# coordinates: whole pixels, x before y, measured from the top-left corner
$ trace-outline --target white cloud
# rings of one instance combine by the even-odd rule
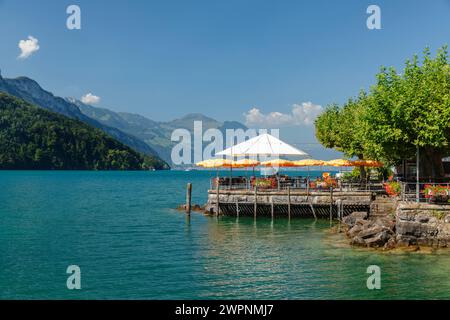
[[[280,127],[306,125],[312,125],[315,119],[322,111],[322,106],[314,104],[311,102],[302,102],[304,103],[292,105],[292,109],[291,113],[287,114],[279,112],[271,112],[267,114],[262,113],[256,106],[244,114],[247,126],[252,127]]]
[[[28,36],[28,40],[20,40],[18,46],[20,48],[21,52],[19,56],[17,57],[20,59],[25,59],[29,57],[40,49],[39,43],[38,39],[37,39],[32,36]]]
[[[85,104],[91,105],[100,103],[101,98],[98,96],[94,95],[91,93],[87,93],[87,94],[81,97],[81,101]]]

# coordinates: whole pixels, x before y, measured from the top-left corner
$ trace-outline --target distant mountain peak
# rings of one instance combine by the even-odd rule
[[[19,76],[21,77],[17,77],[9,80],[13,80],[17,82],[27,83],[27,84],[32,86],[36,88],[47,92],[47,93],[51,93],[45,90],[40,86],[38,82],[28,77],[24,76]]]
[[[211,121],[215,121],[215,120],[209,117],[204,115],[205,114],[197,113],[189,113],[179,119],[181,120],[203,120],[203,119]]]

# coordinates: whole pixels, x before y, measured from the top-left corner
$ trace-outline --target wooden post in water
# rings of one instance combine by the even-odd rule
[[[291,197],[290,186],[287,187],[288,197],[288,217],[290,220],[291,216]]]
[[[307,202],[309,198],[309,189],[310,185],[309,176],[306,180],[306,198]]]
[[[330,224],[332,220],[332,216],[333,202],[333,187],[330,187]]]
[[[255,186],[254,189],[254,218],[256,218],[257,214],[257,186]]]
[[[216,214],[218,217],[220,208],[219,204],[220,200],[219,202],[220,197],[219,190],[219,181],[220,180],[216,179]]]
[[[270,197],[271,211],[271,217],[273,220],[274,216],[274,206],[273,199],[274,198]]]
[[[337,209],[338,225],[338,231],[340,234],[341,230],[341,222],[343,213],[342,212],[343,207],[343,203],[341,199],[337,199],[339,200],[336,200]]]
[[[315,219],[316,221],[317,219],[317,218],[314,207],[312,202],[310,201],[309,203],[314,217]]]
[[[191,202],[192,184],[190,183],[187,184],[186,199],[186,204],[185,208],[186,210],[186,214],[190,215],[191,211]]]

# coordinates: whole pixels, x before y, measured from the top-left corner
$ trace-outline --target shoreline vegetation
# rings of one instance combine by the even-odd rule
[[[168,165],[163,161],[153,156],[142,154],[116,140],[102,131],[77,120],[37,107],[22,100],[4,93],[0,93],[0,170],[154,170],[169,169]]]

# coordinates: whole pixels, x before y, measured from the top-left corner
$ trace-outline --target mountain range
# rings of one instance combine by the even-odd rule
[[[134,170],[167,169],[167,164],[155,157],[144,155],[125,145],[104,132],[78,120],[38,107],[6,93],[0,93],[0,170],[37,170]]]
[[[186,129],[192,134],[194,130],[194,121],[201,121],[203,130],[214,128],[220,130],[223,134],[228,129],[248,129],[242,124],[235,121],[229,121],[221,122],[198,113],[188,114],[181,118],[166,122],[160,122],[152,120],[137,114],[121,112],[114,112],[108,109],[100,108],[84,104],[80,100],[70,99],[68,100],[78,106],[82,113],[91,118],[107,126],[113,127],[140,139],[157,152],[160,157],[167,162],[171,164],[171,150],[175,143],[171,141],[172,132],[176,129]]]
[[[138,114],[123,112],[115,112],[106,108],[101,108],[85,104],[74,98],[64,98],[56,96],[52,93],[43,89],[36,81],[27,77],[20,77],[11,79],[2,77],[0,72],[0,91],[24,100],[39,107],[61,114],[70,118],[79,120],[103,131],[124,144],[139,152],[155,157],[159,157],[171,165],[171,150],[175,143],[170,140],[173,130],[181,128],[186,129],[193,133],[194,121],[202,121],[203,130],[214,128],[218,129],[224,133],[226,129],[247,129],[244,124],[234,121],[221,122],[198,113],[192,113],[178,119],[166,122],[155,121]]]

